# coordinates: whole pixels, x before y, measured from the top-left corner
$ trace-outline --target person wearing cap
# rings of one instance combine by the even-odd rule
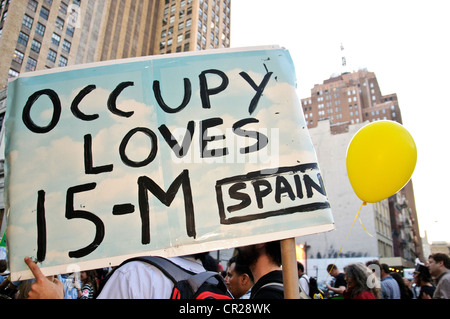
[[[433,295],[436,288],[432,283],[432,278],[430,273],[427,267],[423,265],[419,264],[418,264],[415,269],[414,274],[414,281],[419,288],[420,286],[420,291],[417,297],[417,299],[429,299],[433,298]]]

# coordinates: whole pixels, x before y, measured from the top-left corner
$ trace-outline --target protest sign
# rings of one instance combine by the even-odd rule
[[[333,229],[333,219],[316,156],[296,93],[296,78],[293,64],[287,49],[273,47],[225,50],[127,59],[24,74],[9,84],[6,121],[6,191],[5,204],[8,216],[7,238],[10,267],[14,279],[32,277],[22,259],[27,255],[37,260],[44,274],[66,273],[68,268],[89,269],[116,265],[127,258],[140,255],[174,256],[233,247],[327,231]]]

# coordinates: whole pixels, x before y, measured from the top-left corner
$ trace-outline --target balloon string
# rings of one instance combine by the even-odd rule
[[[367,234],[371,237],[372,237],[374,236],[370,234],[367,230],[363,224],[361,219],[359,215],[358,217],[359,221],[361,225]]]
[[[348,238],[355,223],[358,218],[362,226],[366,232],[368,234],[372,237],[373,237],[366,229],[363,224],[359,216],[361,211],[362,207],[367,205],[368,204],[364,201],[363,201],[356,215],[348,232],[344,241],[339,250],[335,260],[335,262],[338,258],[344,246],[344,245]],[[334,261],[332,268],[331,266],[331,268],[328,273],[328,275],[325,281],[327,281],[328,278],[330,274],[334,267],[335,263]]]

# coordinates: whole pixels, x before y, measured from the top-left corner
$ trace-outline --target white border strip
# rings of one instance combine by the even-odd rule
[[[287,230],[274,233],[262,234],[232,239],[228,239],[196,244],[189,244],[177,247],[170,247],[165,249],[149,251],[147,255],[166,257],[171,257],[189,255],[197,253],[240,247],[248,245],[304,236],[324,232],[330,231],[335,229],[334,224],[327,224],[316,226],[292,230]],[[128,259],[135,257],[146,255],[146,252],[141,252],[132,254],[81,262],[75,262],[72,264],[68,264],[42,268],[41,270],[45,276],[49,276],[59,274],[71,273],[75,269],[80,271],[94,269],[101,267],[116,266]],[[25,280],[35,278],[29,269],[25,271],[11,273],[11,281]]]

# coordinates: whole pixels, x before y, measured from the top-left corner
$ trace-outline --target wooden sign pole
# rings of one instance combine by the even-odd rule
[[[285,299],[299,299],[299,285],[298,276],[296,255],[295,242],[295,238],[290,238],[281,241],[282,268],[283,272],[283,277],[284,295]]]

